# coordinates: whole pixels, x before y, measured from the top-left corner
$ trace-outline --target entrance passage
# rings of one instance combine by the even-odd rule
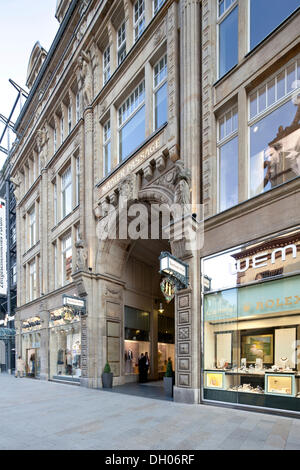
[[[136,396],[160,400],[173,401],[173,398],[169,397],[165,395],[164,390],[163,380],[156,381],[150,381],[146,383],[140,383],[136,382],[130,383],[126,383],[123,385],[115,386],[110,389],[103,388],[100,390],[106,391],[128,395]]]

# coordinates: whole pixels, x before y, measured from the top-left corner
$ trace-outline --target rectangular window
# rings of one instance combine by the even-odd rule
[[[63,143],[64,137],[64,119],[62,115],[60,122],[61,130],[61,144]]]
[[[122,161],[140,145],[145,139],[145,81],[143,80],[121,106],[118,111],[119,121],[119,160]]]
[[[72,128],[72,107],[70,104],[68,107],[68,133],[70,133]]]
[[[61,188],[62,214],[62,218],[63,218],[72,211],[72,182],[71,171],[71,167],[70,167],[62,174],[61,179]]]
[[[36,277],[36,262],[34,261],[29,264],[30,287],[29,290],[29,300],[31,301],[35,299],[37,294]]]
[[[54,153],[56,152],[57,146],[57,133],[56,128],[54,128],[53,133],[53,141]]]
[[[164,124],[167,120],[168,109],[167,108],[167,55],[166,55],[155,64],[154,69],[154,130],[156,130]]]
[[[126,56],[126,30],[125,21],[124,21],[118,30],[117,37],[117,50],[118,60],[118,64],[119,66]]]
[[[145,4],[144,0],[137,0],[134,5],[133,13],[134,33],[134,42],[136,42],[145,29]]]
[[[154,15],[156,15],[158,11],[165,1],[166,0],[153,0],[153,11]]]
[[[262,41],[278,26],[300,6],[299,0],[290,0],[286,1],[278,0],[250,0],[250,51]]]
[[[110,74],[110,46],[108,46],[103,53],[103,86],[108,81],[111,75]]]
[[[224,1],[219,3],[219,21],[218,19],[219,29],[219,78],[224,75],[238,63],[238,6],[232,7],[231,4],[234,5],[238,2],[227,1],[225,5]]]
[[[103,176],[105,176],[110,173],[112,167],[111,160],[111,135],[110,120],[109,120],[104,124],[103,129]]]
[[[34,245],[36,242],[36,220],[35,207],[33,207],[29,213],[29,233],[30,241],[29,239],[30,247]]]
[[[62,239],[62,284],[65,285],[66,283],[71,281],[72,267],[72,244],[71,235],[68,235],[68,236]]]
[[[16,262],[14,262],[11,268],[11,281],[12,285],[15,285],[17,282],[17,269]]]
[[[79,120],[80,116],[80,97],[79,92],[77,92],[76,97],[76,124]]]
[[[250,141],[250,196],[254,196],[289,181],[294,178],[300,176],[300,159],[299,155],[300,149],[299,101],[300,91],[298,78],[300,60],[291,63],[249,95],[249,109],[250,119],[249,123]]]
[[[75,162],[76,178],[76,188],[75,186],[76,192],[76,206],[79,204],[80,200],[80,160],[79,156],[75,158]]]
[[[238,111],[236,106],[220,117],[218,123],[218,144],[219,166],[219,211],[223,211],[237,204],[238,202],[238,138],[237,134],[238,130]]]
[[[53,185],[53,195],[54,213],[54,225],[56,225],[58,221],[57,210],[57,186],[56,181]]]
[[[56,289],[58,284],[57,281],[57,277],[58,273],[57,268],[57,245],[56,241],[53,245],[53,249],[54,273],[54,289]]]

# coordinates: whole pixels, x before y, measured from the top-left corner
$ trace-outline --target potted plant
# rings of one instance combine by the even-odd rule
[[[113,378],[113,374],[111,371],[111,369],[109,363],[107,362],[104,368],[102,375],[102,384],[103,388],[112,388]]]
[[[174,374],[173,371],[172,366],[172,362],[170,358],[169,357],[167,364],[166,372],[163,381],[164,379],[164,385],[165,395],[171,397],[173,397]]]

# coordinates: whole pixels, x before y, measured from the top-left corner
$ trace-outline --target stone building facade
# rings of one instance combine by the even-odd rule
[[[154,204],[192,203],[195,208],[200,199],[200,20],[201,2],[125,0],[97,2],[74,1],[58,1],[56,16],[61,25],[48,53],[37,42],[32,52],[27,74],[30,94],[15,127],[21,136],[15,148],[12,167],[17,205],[18,284],[17,351],[24,356],[28,374],[51,380],[72,380],[88,387],[100,387],[103,368],[108,360],[114,373],[114,385],[137,379],[137,356],[146,349],[150,356],[150,377],[154,379],[162,376],[168,356],[172,358],[176,376],[175,398],[195,401],[199,389],[198,352],[199,323],[191,312],[199,307],[199,297],[191,287],[193,282],[199,284],[200,260],[186,252],[182,243],[166,239],[140,240],[119,237],[115,240],[100,240],[108,215],[108,207],[115,207],[120,217],[124,211],[123,200],[129,207],[136,201],[148,210]],[[190,287],[180,292],[169,305],[165,302],[160,289],[159,256],[163,250],[190,261]],[[64,304],[65,297],[86,301],[86,310],[79,313]],[[192,38],[198,38],[191,50]],[[186,83],[181,94],[181,81]]]
[[[250,316],[252,305],[235,277],[229,277],[218,260],[229,260],[237,266],[238,253],[252,253],[256,261],[247,267],[243,259],[239,269],[249,269],[243,288],[258,281],[260,295],[267,295],[272,282],[284,282],[288,293],[292,292],[298,269],[295,257],[299,256],[299,173],[299,2],[292,0],[284,5],[276,0],[272,12],[267,11],[269,1],[218,0],[214,1],[163,0],[65,1],[58,2],[56,15],[60,22],[60,28],[47,55],[38,42],[31,56],[28,78],[35,76],[28,99],[16,124],[20,137],[15,149],[12,171],[16,187],[17,207],[18,280],[17,348],[28,358],[28,373],[52,380],[72,380],[89,387],[100,387],[103,367],[108,360],[114,373],[114,385],[137,380],[137,357],[146,351],[150,354],[150,379],[161,378],[167,357],[172,357],[175,370],[174,400],[192,403],[215,402],[297,411],[298,361],[293,359],[283,373],[290,373],[294,393],[286,386],[272,399],[262,384],[270,369],[275,373],[281,360],[275,350],[284,351],[284,335],[276,331],[286,326],[286,342],[298,334],[297,303],[293,319],[277,320],[290,314],[290,303],[272,301],[260,310],[260,318],[239,319],[238,298],[243,298],[242,311]],[[141,233],[154,205],[163,204],[169,207],[178,202],[182,207],[190,205],[188,218],[192,227],[198,229],[204,220],[204,245],[190,250],[184,236],[176,238],[177,220],[172,220],[169,240],[162,236],[151,239],[130,237],[122,231],[128,216],[132,220],[137,203],[146,216],[137,225]],[[173,300],[167,303],[161,293],[158,257],[165,250],[189,265],[189,286],[177,291]],[[256,245],[282,249],[277,257],[281,272],[277,269],[259,269],[272,262],[272,253],[254,249]],[[254,373],[241,368],[241,359],[261,367],[259,384]],[[264,347],[266,360],[256,364],[248,349]],[[86,302],[84,311],[71,308],[66,298],[82,300]],[[119,234],[114,239],[103,236],[106,231]],[[253,335],[259,337],[254,346],[249,343]],[[40,65],[39,72],[32,70],[33,62]],[[292,268],[284,269],[291,259]],[[270,323],[270,312],[276,320]],[[118,219],[112,222],[111,213]]]

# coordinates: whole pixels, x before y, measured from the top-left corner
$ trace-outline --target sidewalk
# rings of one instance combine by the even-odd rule
[[[107,391],[88,389],[70,385],[24,378],[20,379],[4,374],[0,374],[0,396],[1,408],[0,449],[18,449],[22,450],[45,449],[116,449],[120,450],[131,449],[173,449],[180,450],[191,449],[252,449],[294,449],[300,450],[300,420],[290,418],[203,405],[188,405]]]

